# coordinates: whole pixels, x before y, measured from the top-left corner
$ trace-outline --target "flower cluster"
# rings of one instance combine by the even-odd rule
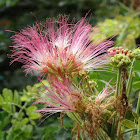
[[[118,67],[127,67],[131,62],[132,57],[133,59],[132,55],[132,51],[128,50],[129,49],[125,49],[122,47],[115,47],[117,48],[112,48],[108,49],[108,56],[111,57],[110,62],[111,62],[113,66]]]
[[[75,24],[71,23],[68,23],[68,16],[58,16],[58,20],[52,19],[47,20],[45,25],[40,25],[37,23],[31,27],[26,28],[12,37],[15,44],[13,47],[14,48],[13,53],[11,56],[12,60],[11,63],[18,61],[24,63],[23,67],[27,73],[34,71],[37,71],[45,74],[49,73],[54,74],[70,74],[74,72],[82,71],[89,71],[89,70],[101,67],[101,65],[107,63],[107,59],[105,59],[107,49],[113,45],[113,41],[105,41],[98,43],[98,40],[93,42],[91,40],[94,36],[98,31],[93,31],[93,27],[87,22],[86,22],[85,18]]]
[[[108,62],[107,55],[107,51],[115,42],[108,40],[102,42],[98,40],[90,41],[99,30],[93,30],[93,28],[84,18],[75,24],[71,23],[68,23],[68,16],[59,16],[57,20],[53,19],[47,19],[45,24],[43,25],[36,23],[33,27],[29,27],[23,30],[12,37],[15,44],[12,47],[14,48],[13,53],[11,56],[12,60],[11,63],[18,61],[24,63],[23,67],[28,75],[29,72],[36,71],[42,73],[46,76],[47,73],[47,79],[50,86],[49,88],[43,84],[46,90],[43,95],[37,95],[37,100],[34,104],[42,103],[46,106],[42,109],[37,111],[43,114],[47,114],[49,116],[55,113],[60,112],[66,113],[68,116],[76,122],[76,127],[79,127],[78,131],[81,130],[85,130],[89,137],[92,138],[96,137],[100,133],[99,129],[101,125],[105,123],[106,119],[103,119],[103,115],[107,116],[107,119],[110,119],[111,113],[108,114],[110,106],[115,106],[114,102],[111,97],[113,92],[107,85],[98,96],[96,88],[96,82],[91,80],[90,82],[86,72],[101,67]],[[129,51],[126,51],[121,48],[115,49],[117,50],[111,49],[108,51],[109,55],[115,57],[121,52],[120,54],[128,57]],[[77,83],[73,78],[73,74],[75,74],[85,81],[82,85]]]
[[[135,49],[133,50],[131,55],[133,56],[131,57],[137,58],[135,59],[140,60],[140,48]]]
[[[115,47],[108,49],[108,55],[113,57],[114,56],[117,54],[124,54],[124,55],[129,57],[131,59],[132,58],[131,53],[133,52],[127,49],[122,48],[124,47],[117,47],[113,48]]]
[[[49,77],[48,79],[48,83],[49,81],[51,87],[49,88],[43,84],[46,90],[46,92],[44,92],[45,96],[41,96],[37,97],[39,99],[33,104],[36,104],[41,103],[47,105],[47,109],[46,107],[40,110],[37,111],[44,114],[52,113],[50,114],[53,114],[59,112],[78,112],[79,105],[82,103],[82,94],[80,92],[73,88],[71,84],[67,79],[63,78],[61,80],[56,77]]]

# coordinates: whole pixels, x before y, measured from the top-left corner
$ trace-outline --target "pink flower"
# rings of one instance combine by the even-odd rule
[[[116,55],[117,54],[123,54],[127,56],[131,59],[133,57],[131,55],[132,51],[127,49],[125,49],[122,47],[113,47],[109,49],[108,50],[108,56],[112,57]]]
[[[46,105],[46,107],[37,111],[43,114],[53,114],[59,112],[76,112],[76,106],[81,103],[81,93],[76,90],[72,89],[72,86],[69,81],[63,78],[63,79],[61,82],[58,78],[54,77],[50,76],[52,77],[48,77],[49,82],[51,86],[50,88],[49,88],[43,84],[46,90],[46,91],[43,96],[38,95],[38,100],[33,104],[36,104],[41,103]]]
[[[101,67],[101,65],[106,63],[105,57],[106,55],[107,49],[113,45],[113,41],[105,41],[101,43],[97,40],[93,42],[91,40],[98,31],[93,31],[93,28],[84,18],[75,24],[72,23],[68,24],[68,17],[64,16],[58,16],[58,20],[52,19],[47,20],[45,25],[43,25],[36,23],[33,27],[29,27],[23,30],[12,37],[15,44],[13,47],[14,48],[13,53],[11,56],[12,60],[11,63],[18,61],[24,63],[23,68],[25,68],[26,73],[32,72],[33,70],[44,73],[44,74],[49,73],[59,74],[60,73],[66,73],[68,74],[82,70],[87,71],[97,68]]]
[[[110,96],[113,92],[113,87],[109,87],[109,84],[111,80],[110,80],[104,88],[96,98],[95,101],[95,103],[101,103],[105,98]]]

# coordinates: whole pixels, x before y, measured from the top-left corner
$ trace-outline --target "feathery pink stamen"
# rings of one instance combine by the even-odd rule
[[[107,62],[105,59],[105,54],[108,48],[115,44],[110,40],[99,43],[98,44],[96,40],[92,42],[91,39],[99,30],[93,31],[93,28],[84,18],[75,24],[71,23],[70,25],[68,22],[68,16],[58,16],[58,20],[52,19],[47,20],[45,25],[40,25],[37,23],[31,27],[30,26],[13,36],[12,37],[15,45],[11,47],[15,48],[11,57],[13,60],[10,62],[18,61],[24,63],[23,67],[27,73],[32,72],[33,70],[41,72],[45,74],[48,73],[69,73],[76,72],[82,70],[86,71],[100,67]]]

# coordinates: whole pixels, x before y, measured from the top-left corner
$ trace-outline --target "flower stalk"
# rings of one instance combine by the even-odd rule
[[[82,121],[80,117],[79,117],[77,113],[72,112],[70,113],[70,112],[66,114],[71,118],[71,119],[76,121],[81,127],[82,125]]]
[[[121,78],[121,72],[122,68],[120,68],[122,67],[118,68],[117,80],[116,87],[116,91],[115,95],[117,98],[120,93]]]
[[[136,113],[139,117],[140,115],[140,92],[139,92],[137,104],[136,111]],[[140,138],[139,128],[140,130],[139,126],[139,122],[138,120],[138,124],[137,133]],[[136,129],[132,129],[131,138],[133,138],[135,130]],[[134,121],[135,123],[135,120]]]
[[[137,104],[136,111],[137,115],[140,116],[140,92],[139,92]]]
[[[126,89],[126,93],[128,98],[129,98],[132,86],[133,76],[133,72],[134,66],[136,59],[134,58],[131,65],[130,70],[129,76]]]

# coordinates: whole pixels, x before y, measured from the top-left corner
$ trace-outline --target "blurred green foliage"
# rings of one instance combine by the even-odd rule
[[[38,121],[35,121],[41,117],[41,115],[35,111],[40,108],[38,107],[33,105],[34,98],[35,94],[42,94],[45,89],[43,88],[41,83],[36,83],[33,87],[29,86],[26,87],[26,91],[25,89],[21,92],[17,92],[16,90],[13,92],[7,88],[3,89],[2,93],[0,96],[0,110],[1,108],[0,117],[0,139],[3,140],[38,140],[36,139],[44,140],[49,139],[53,140],[58,139],[70,139],[70,130],[72,127],[72,122],[66,117],[65,116],[64,123],[64,127],[59,127],[61,121],[57,119],[58,115],[48,118],[45,116],[43,117],[42,115],[42,119]],[[44,85],[45,84],[47,82],[43,81]],[[68,130],[66,132],[65,128],[66,129]],[[38,92],[38,88],[40,89]],[[45,121],[46,119],[47,118],[47,121]]]
[[[70,0],[50,0],[1,0],[0,3],[0,92],[1,90],[0,99],[0,140],[44,140],[69,140],[71,135],[70,133],[72,126],[72,122],[66,116],[64,119],[64,128],[57,126],[60,124],[60,120],[58,120],[59,114],[57,114],[49,118],[43,117],[39,121],[40,115],[34,111],[41,107],[32,105],[34,98],[32,93],[41,94],[44,90],[43,85],[39,83],[32,85],[37,82],[37,78],[29,74],[25,78],[25,74],[21,68],[22,64],[16,62],[9,66],[9,61],[7,54],[10,54],[10,48],[9,48],[12,44],[10,37],[14,34],[5,30],[18,31],[36,22],[36,16],[39,22],[44,22],[46,18],[51,17],[56,17],[60,14],[70,14],[70,18],[71,20],[74,16],[76,21],[83,17],[90,9],[90,12],[87,18],[93,26],[97,24],[99,25],[101,32],[95,35],[93,39],[100,37],[104,40],[104,34],[108,38],[113,37],[113,40],[115,40],[116,44],[115,46],[123,46],[132,49],[137,47],[140,43],[140,27],[139,4],[135,4],[135,0],[110,0]],[[108,69],[107,71],[101,72],[95,71],[89,73],[90,78],[95,80],[98,85],[98,90],[101,91],[105,84],[113,77],[111,84],[115,85],[116,77],[116,69]],[[135,73],[132,92],[131,94],[132,98],[132,102],[136,103],[135,96],[136,98],[140,89],[140,62],[137,61],[134,69]],[[128,118],[131,119],[130,115]],[[114,37],[112,36],[117,35]]]
[[[96,38],[102,38],[102,39],[106,38],[110,38],[116,35],[116,45],[114,46],[123,46],[124,48],[131,49],[131,50],[135,48],[136,48],[136,39],[139,39],[140,33],[140,20],[139,15],[132,13],[134,14],[124,16],[120,15],[119,15],[112,19],[107,19],[103,22],[99,22],[98,24],[100,29],[100,32],[93,37],[93,41]]]

